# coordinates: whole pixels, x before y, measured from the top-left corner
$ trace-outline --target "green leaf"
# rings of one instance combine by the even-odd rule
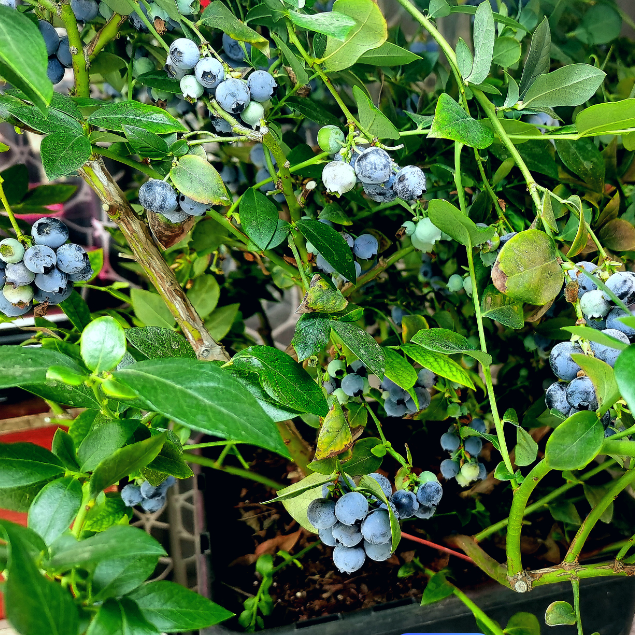
[[[333,286],[319,274],[315,274],[312,279],[309,288],[296,312],[299,313],[322,312],[327,313],[336,313],[345,309],[348,303],[341,291]]]
[[[43,39],[36,24],[22,13],[7,6],[0,6],[0,75],[11,84],[22,91],[43,111],[50,104],[53,94],[53,86],[47,75],[48,58]]]
[[[548,507],[551,514],[554,520],[576,525],[581,525],[582,521],[574,504],[569,501],[561,501],[563,502],[550,504]]]
[[[82,357],[87,368],[97,373],[114,369],[123,357],[126,351],[126,341],[124,330],[117,320],[109,316],[103,316],[93,321],[84,329],[80,341],[80,348]]]
[[[452,204],[442,199],[434,199],[430,202],[428,210],[430,219],[437,228],[446,233],[465,246],[470,247],[477,246],[490,240],[494,236],[495,230],[492,228],[478,228],[473,221]]]
[[[491,356],[479,350],[475,350],[470,344],[466,338],[448,329],[435,328],[433,329],[423,329],[417,332],[411,339],[412,342],[432,351],[449,355],[452,354],[467,354],[480,362],[487,367],[493,362]]]
[[[514,37],[504,36],[496,39],[493,50],[493,62],[501,67],[506,68],[512,66],[518,62],[521,56],[522,49],[520,44]]]
[[[328,220],[336,224],[347,226],[352,225],[353,221],[351,220],[337,203],[329,203],[319,212],[318,217],[319,220]]]
[[[591,380],[596,390],[599,404],[599,415],[601,416],[616,402],[620,399],[620,395],[613,368],[599,359],[581,354],[575,354],[574,360],[585,372]]]
[[[165,328],[170,328],[175,324],[175,319],[166,305],[163,299],[157,294],[145,290],[133,288],[130,295],[135,314],[144,325],[149,326],[155,326]]]
[[[92,472],[102,461],[110,456],[130,439],[139,425],[139,419],[123,419],[106,422],[89,432],[82,442],[77,451],[77,455],[82,472]]]
[[[136,153],[141,157],[160,160],[166,157],[168,153],[168,146],[165,140],[159,136],[142,128],[136,126],[124,125],[122,126],[128,141]]]
[[[353,441],[350,428],[341,406],[337,399],[333,399],[329,411],[323,421],[319,432],[315,454],[315,460],[319,461],[325,459],[332,458],[341,454],[352,447]]]
[[[417,380],[417,373],[409,362],[401,355],[392,349],[386,347],[382,348],[385,358],[385,376],[392,381],[405,390],[412,388],[415,384]]]
[[[240,304],[236,303],[215,309],[205,321],[205,326],[212,338],[218,341],[222,340],[230,331],[240,308]]]
[[[473,63],[473,56],[471,50],[463,38],[459,38],[456,48],[457,65],[462,76],[465,80],[472,71]]]
[[[315,220],[303,219],[296,222],[296,227],[308,241],[312,243],[325,260],[340,274],[350,281],[356,281],[356,274],[352,252],[342,235],[334,229],[325,224]],[[340,2],[346,0],[337,0]]]
[[[69,435],[72,439],[75,447],[78,447],[91,429],[97,417],[102,415],[98,410],[88,409],[79,414],[70,424],[69,431]]]
[[[68,476],[48,483],[36,496],[28,512],[28,527],[38,533],[44,540],[48,546],[65,531],[69,528],[81,506],[82,494],[81,484],[75,478]]]
[[[186,155],[180,158],[176,166],[170,170],[170,179],[179,192],[198,202],[215,205],[225,205],[231,202],[223,181],[216,169],[201,157],[194,155]]]
[[[561,329],[583,338],[589,341],[596,342],[614,349],[621,350],[627,349],[629,345],[596,329],[584,326],[563,326]]]
[[[89,75],[106,75],[111,72],[123,69],[127,66],[126,60],[114,54],[103,51],[91,62],[89,69]]]
[[[351,476],[364,475],[373,473],[379,468],[382,462],[383,458],[377,456],[372,453],[372,449],[378,446],[384,446],[379,438],[365,438],[356,442],[353,448],[351,458],[343,464],[344,471]]]
[[[438,572],[430,578],[426,586],[422,597],[421,604],[423,606],[435,603],[448,597],[453,594],[454,588],[447,580],[445,574],[442,572]]]
[[[431,18],[435,18],[446,17],[450,15],[452,11],[450,6],[446,0],[430,0],[429,9],[429,13]]]
[[[326,109],[310,100],[291,97],[286,100],[286,105],[308,118],[311,121],[321,125],[334,125],[339,127],[342,125],[339,119]],[[308,75],[305,80],[308,82]]]
[[[89,160],[91,153],[91,145],[87,137],[80,133],[68,132],[61,132],[48,135],[43,139],[41,146],[42,164],[48,178],[52,180],[74,173]]]
[[[355,20],[347,15],[334,11],[309,15],[290,10],[287,14],[292,23],[307,30],[323,34],[340,41],[344,41],[351,30],[356,24]]]
[[[368,412],[364,404],[351,401],[346,404],[348,412],[348,419],[351,429],[358,427],[365,427],[368,419]]]
[[[77,328],[81,333],[91,320],[90,310],[86,302],[78,292],[74,290],[68,298],[60,303],[60,306],[75,328]]]
[[[614,367],[615,378],[622,396],[626,401],[631,412],[635,412],[635,345],[631,345],[624,351],[618,357]]]
[[[331,327],[344,343],[364,364],[371,373],[376,375],[382,380],[384,376],[385,362],[384,351],[372,336],[367,333],[364,329],[351,322],[332,320]]]
[[[483,316],[495,320],[508,327],[514,329],[521,329],[524,325],[524,315],[522,302],[513,299],[499,292],[494,285],[488,285],[483,294],[481,301],[481,310]]]
[[[130,344],[146,357],[150,359],[161,358],[197,358],[191,346],[188,342],[182,335],[171,330],[171,329],[149,326],[150,327],[129,328],[124,331],[126,339]]]
[[[268,56],[269,54],[269,42],[265,38],[236,18],[232,12],[221,1],[217,0],[207,6],[197,24],[219,29],[234,39],[239,41],[248,42]]]
[[[580,134],[591,136],[613,131],[635,127],[635,99],[626,99],[615,102],[608,102],[591,106],[579,112],[575,120],[575,126]]]
[[[179,22],[181,21],[181,13],[178,8],[175,0],[155,0],[156,4],[165,11],[167,12],[169,17],[173,20]]]
[[[367,64],[373,66],[382,67],[399,66],[408,64],[420,58],[420,56],[409,51],[390,42],[384,42],[381,46],[364,52],[358,60],[358,63]]]
[[[525,63],[519,87],[520,93],[520,97],[523,98],[531,86],[539,76],[543,75],[548,73],[550,68],[550,59],[551,37],[549,23],[546,15],[536,29],[532,37],[529,53]]]
[[[446,93],[442,93],[437,102],[434,119],[427,138],[442,138],[460,142],[475,148],[482,149],[489,147],[495,141],[492,131],[468,115],[463,108]]]
[[[155,458],[161,449],[165,440],[165,432],[139,442],[118,449],[100,463],[94,471],[90,480],[90,493],[92,498],[105,489],[116,483],[129,474],[145,466]]]
[[[180,83],[178,80],[170,78],[163,70],[155,70],[141,75],[136,78],[137,83],[166,92],[175,94],[181,92]]]
[[[336,0],[332,10],[352,18],[356,23],[344,42],[332,37],[327,38],[326,49],[322,61],[328,73],[345,69],[353,65],[366,51],[377,48],[387,40],[387,24],[378,6],[371,0]]]
[[[603,485],[592,486],[585,482],[583,486],[585,496],[591,508],[595,508],[597,505],[606,500],[608,493],[609,495],[610,482]],[[609,504],[600,515],[599,520],[607,524],[610,524],[612,520],[614,509],[614,504],[612,499]]]
[[[535,229],[530,229],[517,234],[502,247],[492,270],[492,281],[498,290],[511,298],[527,303],[541,306],[553,300],[562,288],[564,277],[558,259],[560,255],[553,239],[543,232]]]
[[[583,138],[578,140],[558,139],[555,142],[557,151],[560,158],[567,168],[580,177],[583,182],[595,192],[602,192],[604,187],[605,167],[604,158],[601,153],[590,139]]]
[[[77,635],[79,628],[78,612],[69,589],[63,587],[57,582],[44,577],[33,560],[30,547],[23,539],[22,528],[7,521],[1,521],[0,529],[10,544],[10,552],[8,578],[3,587],[6,616],[13,627],[22,635]]]
[[[241,197],[239,205],[240,221],[244,231],[251,240],[262,250],[266,249],[276,232],[278,225],[278,210],[273,202],[263,194],[250,187]]]
[[[48,185],[41,185],[30,190],[28,192],[24,198],[24,204],[31,206],[46,206],[65,202],[78,190],[77,186],[66,184],[52,184]]]
[[[466,79],[473,84],[482,84],[489,74],[490,68],[492,61],[496,33],[494,19],[491,6],[489,2],[482,2],[477,8],[475,15],[473,32],[474,48],[474,60],[471,73]]]
[[[302,315],[296,324],[295,333],[291,343],[297,354],[299,362],[303,361],[308,358],[319,353],[328,343],[331,330],[331,325],[329,317],[318,313]]]
[[[609,249],[615,251],[630,251],[635,250],[635,229],[630,222],[622,218],[617,218],[611,220],[602,227],[598,235],[598,237],[603,245]]]
[[[309,77],[302,61],[276,33],[272,32],[271,35],[275,43],[277,48],[282,54],[291,68],[296,77],[298,85],[303,86],[309,83]],[[294,101],[289,105],[294,108]],[[298,108],[295,108],[301,112],[303,111]],[[300,103],[295,102],[297,106]],[[318,119],[313,121],[315,121],[319,123]]]
[[[610,5],[596,5],[588,8],[579,27],[573,33],[567,35],[577,36],[583,43],[594,45],[599,45],[606,44],[617,38],[620,33],[622,25],[622,19],[619,12],[615,8]]]
[[[523,109],[530,108],[534,109],[547,107],[552,108],[560,106],[577,106],[585,102],[593,96],[602,83],[606,74],[601,70],[586,64],[575,64],[562,67],[550,73],[537,77],[524,96],[522,104]]]
[[[398,130],[386,116],[379,110],[359,87],[353,85],[353,95],[357,105],[360,122],[365,129],[374,136],[380,139],[399,139],[400,135]]]
[[[574,609],[568,602],[562,601],[557,601],[550,604],[547,608],[545,615],[545,622],[547,626],[568,625],[575,625],[577,621],[576,615]]]
[[[284,456],[288,453],[272,420],[267,416],[248,391],[226,371],[212,364],[192,359],[160,359],[140,362],[114,373],[116,378],[137,392],[140,400],[150,410],[158,412],[187,427],[223,438],[242,441],[272,450]]]
[[[71,116],[53,107],[49,107],[44,114],[36,107],[25,103],[16,97],[6,94],[0,96],[0,118],[14,117],[28,126],[44,134],[75,131],[81,133],[82,129],[81,124]]]
[[[473,389],[475,388],[468,372],[456,362],[445,355],[428,350],[416,344],[404,344],[400,347],[413,360],[436,374]]]
[[[595,413],[590,411],[580,411],[569,417],[554,430],[547,442],[545,453],[545,459],[550,467],[557,470],[568,470],[581,469],[590,463],[600,451],[604,438],[603,426]]]
[[[536,460],[538,449],[538,445],[536,442],[526,430],[520,426],[517,426],[517,444],[515,448],[515,464],[521,467],[531,465]]]
[[[75,452],[75,448],[73,440],[69,433],[64,431],[62,428],[58,428],[54,435],[52,443],[52,451],[62,462],[70,470],[76,471],[79,467],[77,463]]]
[[[137,604],[146,620],[153,624],[161,632],[181,632],[202,629],[217,624],[230,618],[234,614],[200,595],[178,584],[163,580],[150,582],[140,587],[130,596]]]
[[[205,274],[195,278],[192,287],[187,291],[187,296],[194,306],[201,318],[206,318],[216,308],[220,295],[220,287],[214,276],[210,274]]]
[[[115,131],[123,132],[126,125],[141,128],[149,132],[160,134],[165,134],[175,132],[187,132],[187,128],[163,109],[153,106],[134,101],[123,102],[106,104],[100,107],[88,117],[88,122],[92,125]]]
[[[119,600],[109,599],[99,607],[98,611],[91,622],[85,635],[108,635],[112,634],[123,635],[158,635],[158,631],[144,618],[136,604],[129,599],[124,597]]]
[[[232,364],[238,368],[256,372],[266,393],[280,403],[300,412],[307,412],[321,416],[326,416],[328,409],[322,390],[314,381],[304,368],[284,352],[272,347],[262,346],[251,346],[241,351],[233,357]],[[227,438],[237,438],[228,436]]]
[[[318,473],[314,473],[291,485],[277,491],[276,498],[266,501],[262,504],[267,504],[277,502],[282,502],[296,498],[308,491],[318,488],[321,489],[321,485],[334,481],[337,475],[334,473],[329,475],[325,475]],[[314,529],[312,533],[317,533]]]
[[[133,513],[131,508],[127,507],[121,498],[119,492],[107,492],[103,497],[99,496],[98,501],[87,513],[83,528],[87,531],[96,533],[105,531],[116,524],[123,524],[122,521],[126,517],[124,523],[129,520]]]
[[[158,555],[106,559],[98,562],[92,577],[92,589],[94,602],[102,601],[110,597],[118,597],[129,593],[141,585],[155,570],[158,560]]]
[[[160,453],[144,470],[147,472],[151,471],[159,473],[160,477],[159,483],[163,481],[166,475],[171,475],[181,479],[189,478],[193,476],[193,472],[183,457],[183,451],[181,445],[168,440],[164,445]]]
[[[308,521],[307,514],[307,508],[311,501],[322,496],[322,485],[334,480],[336,475],[325,476],[318,473],[313,473],[301,481],[293,485],[278,491],[278,494],[282,494],[286,498],[282,502],[287,512],[305,529],[310,532],[317,534],[317,529]],[[298,486],[296,491],[290,492],[291,488]],[[286,494],[290,494],[289,498]]]

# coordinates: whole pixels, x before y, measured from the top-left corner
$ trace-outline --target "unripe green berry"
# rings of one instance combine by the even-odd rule
[[[414,222],[410,221],[405,221],[402,225],[403,229],[404,227],[404,232],[406,236],[412,236],[414,233],[416,228],[416,224]]]
[[[330,362],[327,367],[327,371],[329,375],[334,378],[339,378],[343,377],[346,373],[346,366],[345,361],[336,359]]]
[[[151,96],[154,101],[167,101],[172,98],[172,94],[152,87],[151,92]]]
[[[257,126],[264,117],[264,107],[260,103],[255,101],[251,101],[245,109],[244,109],[240,115],[242,120],[246,123],[251,126]]]
[[[7,263],[17,263],[21,261],[25,252],[23,245],[17,240],[13,238],[8,238],[0,241],[0,259]]]
[[[472,281],[470,277],[466,277],[463,281],[463,287],[467,295],[470,296],[472,295]]]
[[[478,476],[479,472],[479,468],[477,463],[465,463],[461,469],[461,475],[469,482],[476,480]]]
[[[457,292],[463,289],[463,277],[457,274],[454,274],[449,278],[447,288],[452,292]]]
[[[181,79],[180,83],[180,87],[184,97],[191,99],[196,99],[200,97],[204,92],[204,88],[198,81],[194,75],[187,75]]]
[[[12,304],[22,308],[28,305],[33,298],[33,288],[29,285],[15,287],[11,284],[6,284],[3,288],[3,294],[7,301],[11,302]]]
[[[344,146],[346,142],[344,134],[337,126],[332,125],[328,125],[321,128],[318,133],[318,145],[323,151],[331,154],[335,154]]]
[[[342,405],[346,404],[349,400],[349,396],[344,392],[342,388],[338,388],[332,393],[337,399],[341,406]]]

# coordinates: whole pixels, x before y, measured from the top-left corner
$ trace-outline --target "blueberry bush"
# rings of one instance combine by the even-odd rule
[[[521,594],[551,582],[571,581],[575,603],[555,602],[546,613],[546,624],[581,624],[579,580],[599,576],[631,576],[635,571],[634,539],[623,522],[616,555],[591,564],[580,563],[581,551],[599,521],[610,523],[614,500],[635,481],[635,343],[635,51],[619,29],[630,20],[613,1],[399,0],[383,12],[372,0],[152,0],[0,0],[0,120],[41,137],[41,164],[50,181],[77,174],[92,187],[117,229],[112,232],[142,288],[96,284],[104,255],[71,243],[65,223],[46,216],[29,227],[20,217],[70,196],[63,183],[21,192],[7,170],[1,175],[0,310],[7,321],[34,312],[36,330],[23,345],[0,348],[0,387],[20,387],[55,404],[83,409],[67,430],[57,430],[51,451],[26,443],[0,444],[0,507],[28,512],[28,528],[0,520],[0,553],[8,618],[21,635],[182,632],[223,622],[233,613],[169,581],[147,581],[164,550],[154,539],[129,524],[132,506],[158,513],[175,481],[192,476],[191,463],[206,463],[193,449],[218,446],[244,463],[234,473],[263,482],[235,446],[245,443],[291,460],[299,477],[275,496],[297,523],[332,549],[332,566],[347,575],[392,557],[400,542],[403,521],[425,527],[450,492],[480,506],[485,481],[499,500],[496,523],[482,513],[480,531],[467,537],[458,520],[448,541],[497,582]],[[559,564],[531,571],[522,560],[521,535],[526,517],[547,505],[563,528],[567,551]],[[285,352],[275,345],[262,305],[294,287],[302,298],[293,340]],[[269,590],[278,567],[259,561],[262,584],[237,620],[247,630],[261,628],[272,607]],[[504,632],[440,572],[430,574],[424,604],[455,594],[466,601],[487,633]],[[473,26],[453,47],[442,33],[444,17],[468,15]],[[118,303],[92,311],[79,292],[85,287],[103,290]],[[583,520],[566,493],[583,483],[591,509]],[[62,308],[73,328],[61,330],[45,318],[52,305]],[[261,345],[245,332],[244,320],[254,314],[263,320]],[[507,625],[539,633],[537,618],[524,615]],[[492,540],[504,541],[504,563],[487,554]],[[443,459],[426,466],[426,449],[440,446]],[[216,438],[195,447],[187,445],[193,431]],[[389,28],[384,14],[399,10],[404,23]],[[600,472],[609,478],[600,489],[585,484]],[[407,445],[389,440],[407,429],[413,433]],[[120,183],[112,177],[112,165],[126,168]],[[60,88],[73,75],[70,92]]]

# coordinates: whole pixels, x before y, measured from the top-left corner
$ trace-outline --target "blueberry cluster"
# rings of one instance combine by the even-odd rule
[[[427,369],[423,368],[418,371],[418,378],[413,389],[417,397],[418,405],[408,391],[405,390],[386,377],[382,380],[381,385],[383,391],[384,402],[384,406],[387,416],[392,417],[402,417],[408,414],[414,414],[419,411],[426,409],[430,405],[431,399],[431,395],[429,391],[434,385],[437,379],[436,375]]]
[[[68,298],[72,292],[74,282],[89,280],[94,275],[88,256],[81,246],[67,242],[69,235],[68,229],[63,222],[55,218],[40,218],[32,227],[31,233],[33,245],[26,248],[18,239],[6,238],[0,242],[0,285],[2,289],[0,296],[0,311],[9,317],[17,317],[23,315],[32,309],[34,300],[40,303],[58,304]]]
[[[322,150],[335,155],[333,160],[323,168],[322,179],[327,191],[340,196],[353,189],[359,180],[362,185],[364,192],[371,200],[382,203],[391,201],[398,197],[408,202],[421,198],[426,190],[426,179],[422,170],[416,166],[406,166],[402,168],[396,165],[386,150],[375,146],[360,151],[356,146],[348,149],[343,132],[337,126],[325,126],[318,133],[318,144]]]
[[[468,436],[462,444],[460,435],[456,425],[452,425],[440,438],[440,442],[442,449],[450,453],[451,458],[443,460],[440,465],[440,470],[443,477],[447,479],[455,478],[458,484],[464,487],[473,481],[485,479],[487,475],[487,471],[485,465],[477,460],[482,450],[483,444],[482,439],[478,436]],[[469,427],[482,434],[487,432],[487,428],[483,420],[479,418],[474,418]]]
[[[337,483],[330,486],[324,485],[322,489],[323,497],[313,500],[307,508],[307,519],[318,531],[319,537],[325,545],[334,547],[333,562],[341,573],[353,573],[361,568],[367,558],[379,562],[387,560],[392,554],[392,536],[389,512],[386,505],[377,498],[355,490],[355,484],[350,477],[338,479]],[[382,474],[374,473],[369,475],[379,484],[398,520],[413,518],[429,519],[433,516],[442,497],[442,486],[430,472],[424,472],[419,476],[416,491],[397,489],[394,493],[390,480]]]
[[[160,485],[156,486],[151,485],[148,481],[145,481],[139,486],[135,484],[127,484],[121,491],[121,497],[125,505],[129,507],[140,505],[144,511],[151,513],[155,513],[161,510],[166,502],[168,489],[176,483],[176,478],[172,476],[168,476]]]
[[[170,185],[162,180],[150,179],[139,188],[139,203],[147,210],[161,214],[172,223],[181,223],[191,216],[201,216],[209,209],[210,205],[198,202],[178,192]]]
[[[334,359],[327,365],[327,374],[328,378],[323,382],[323,386],[327,394],[333,394],[341,404],[345,404],[352,398],[360,397],[370,391],[370,387],[367,369],[361,361],[357,360],[347,367],[346,363],[342,360],[338,359]]]
[[[551,369],[558,380],[547,388],[545,399],[547,406],[550,410],[556,410],[566,417],[570,416],[582,410],[595,410],[599,407],[596,391],[591,379],[583,373],[581,367],[572,359],[572,354],[584,354],[582,347],[578,342],[567,341],[558,343],[552,348],[549,358]],[[567,272],[570,283],[577,283],[580,306],[587,325],[626,344],[635,338],[635,329],[624,324],[620,319],[629,315],[625,310],[615,305],[608,294],[598,288],[594,281],[575,269]],[[635,272],[616,272],[609,276],[605,283],[615,296],[629,307],[635,304]],[[620,350],[594,342],[590,342],[590,350],[594,356],[612,367],[616,363]],[[590,262],[581,262],[577,265],[595,276],[600,273],[599,267]],[[602,420],[606,428],[611,422],[608,412]],[[608,427],[607,436],[613,434]]]
[[[62,81],[66,68],[72,67],[72,57],[67,36],[60,38],[55,28],[47,20],[39,20],[38,24],[41,35],[42,34],[49,59],[47,69],[47,75],[49,79],[53,84],[57,84]]]

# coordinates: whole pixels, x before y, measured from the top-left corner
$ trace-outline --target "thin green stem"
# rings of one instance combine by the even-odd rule
[[[364,405],[371,416],[376,426],[381,439],[385,447],[387,452],[394,458],[404,467],[408,467],[408,463],[405,458],[393,449],[391,445],[387,440],[385,436],[380,422],[378,418],[368,403],[364,400]]]
[[[66,28],[69,42],[69,47],[72,53],[72,61],[74,73],[75,89],[75,96],[83,98],[89,97],[89,78],[83,45],[78,28],[76,19],[70,4],[62,5],[60,16]]]
[[[620,440],[614,441],[612,437],[610,437],[604,441],[600,453],[603,454],[615,456],[624,456],[635,457],[635,441],[626,441]]]
[[[0,175],[0,200],[8,216],[13,229],[16,234],[17,239],[22,242],[26,241],[25,240],[25,236],[18,225],[17,221],[8,201],[2,185],[4,180]]]
[[[635,533],[622,547],[618,553],[615,558],[616,561],[620,561],[624,559],[626,555],[629,550],[635,543]]]
[[[239,240],[246,245],[249,243],[248,237],[237,228],[233,224],[230,220],[220,213],[213,209],[207,210],[207,215],[212,218],[221,225],[229,231]]]
[[[574,609],[576,617],[576,622],[578,635],[583,635],[582,622],[581,623],[580,605],[579,580],[575,579],[572,579],[571,582],[574,598]]]
[[[474,147],[474,154],[484,186],[493,202],[495,208],[500,221],[505,223],[512,232],[513,228],[507,219],[501,207],[497,196],[489,182],[478,150]]]
[[[93,153],[100,155],[128,166],[140,171],[148,176],[159,180],[163,178],[162,175],[147,165],[121,156],[116,153],[110,151],[109,149],[93,146],[92,149]]]
[[[624,438],[623,437],[629,436],[633,434],[635,434],[635,425],[632,426],[626,429],[611,436],[609,440],[614,441]]]
[[[90,494],[90,489],[87,482],[83,487],[81,504],[78,512],[73,524],[71,532],[75,537],[79,539],[88,512],[90,508],[89,506],[91,501]]]
[[[296,261],[297,266],[300,273],[302,284],[303,289],[303,293],[306,293],[308,291],[310,284],[308,279],[307,279],[303,264],[296,244],[293,237],[289,234],[288,243],[290,248]]]
[[[481,623],[487,627],[489,632],[495,635],[504,635],[504,632],[497,623],[493,620],[477,605],[466,595],[461,590],[454,586],[453,594],[458,598],[470,609],[476,619]]]
[[[239,441],[227,440],[222,441],[201,443],[199,444],[193,444],[183,445],[183,450],[191,450],[203,448],[213,447],[217,447],[231,445],[235,445],[243,442]]]
[[[156,30],[153,25],[146,16],[137,2],[133,0],[134,8],[135,12],[163,48],[169,53],[170,48],[161,37]],[[143,2],[147,9],[149,9],[149,5],[143,0],[140,0]]]

